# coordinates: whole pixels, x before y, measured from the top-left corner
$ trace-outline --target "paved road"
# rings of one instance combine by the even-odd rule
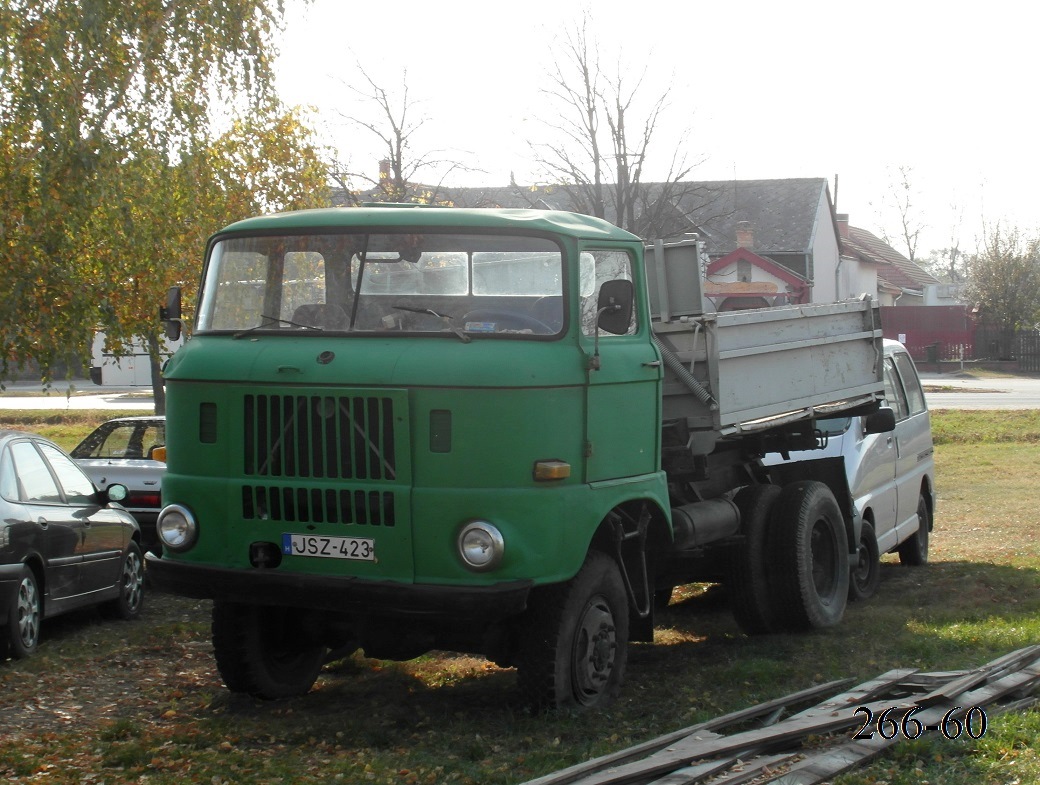
[[[1040,378],[1014,377],[988,378],[965,378],[958,374],[921,373],[929,407],[933,409],[1040,409]],[[55,384],[52,391],[45,396],[32,394],[40,391],[39,385],[20,383],[7,384],[7,393],[0,393],[0,409],[99,409],[152,411],[154,407],[148,388],[101,388],[89,382],[73,383],[73,395],[67,396],[68,383]]]
[[[88,381],[71,382],[71,396],[68,382],[56,383],[47,393],[42,393],[40,384],[22,382],[6,383],[4,392],[0,393],[0,409],[45,410],[85,409],[140,410],[144,413],[155,410],[150,388],[101,388]]]
[[[928,405],[932,409],[1040,409],[1040,379],[1025,377],[964,378],[956,374],[921,373]]]

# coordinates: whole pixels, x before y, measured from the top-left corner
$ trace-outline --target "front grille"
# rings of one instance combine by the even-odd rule
[[[394,433],[394,406],[391,398],[378,396],[288,395],[246,395],[244,399],[244,471],[246,475],[289,478],[319,478],[357,480],[394,480],[397,476]]]
[[[395,525],[395,495],[390,491],[313,488],[272,487],[256,485],[248,485],[242,487],[242,517],[246,520],[271,520],[289,522],[358,524],[391,527]]]

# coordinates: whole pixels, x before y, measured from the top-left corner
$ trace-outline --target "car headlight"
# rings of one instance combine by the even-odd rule
[[[182,552],[188,550],[194,545],[198,534],[198,525],[192,513],[186,508],[177,504],[173,504],[164,508],[159,514],[156,525],[158,536],[165,546],[173,552]]]
[[[491,523],[477,520],[468,523],[460,530],[457,543],[460,556],[465,566],[474,571],[487,571],[496,567],[501,561],[504,550],[504,538],[498,529]]]

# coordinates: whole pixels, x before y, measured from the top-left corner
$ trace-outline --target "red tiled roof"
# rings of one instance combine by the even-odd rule
[[[857,227],[849,226],[848,231],[849,236],[842,239],[844,253],[854,256],[862,261],[876,264],[878,277],[894,285],[905,289],[922,290],[926,285],[940,283],[940,281],[869,231]]]

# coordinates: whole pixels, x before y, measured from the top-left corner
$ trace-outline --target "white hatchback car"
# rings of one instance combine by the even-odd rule
[[[902,564],[916,566],[927,563],[929,539],[935,508],[933,445],[928,412],[922,387],[911,357],[900,342],[884,340],[884,380],[887,406],[894,412],[895,429],[887,430],[892,421],[884,410],[868,416],[830,418],[816,421],[822,448],[789,453],[791,461],[830,457],[842,457],[860,532],[859,561],[850,576],[850,597],[858,599],[869,597],[876,591],[880,577],[879,554],[897,552]],[[764,458],[767,465],[785,462],[779,454],[771,453]]]

